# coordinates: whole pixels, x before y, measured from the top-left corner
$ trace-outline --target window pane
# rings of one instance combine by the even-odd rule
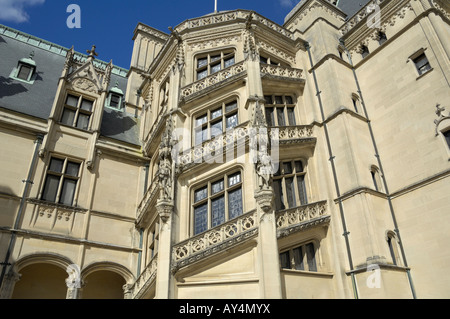
[[[75,115],[75,111],[65,108],[63,112],[62,118],[61,121],[62,124],[68,125],[72,126],[73,124],[74,119]]]
[[[273,126],[275,125],[274,112],[274,108],[272,107],[268,107],[265,109],[266,117],[266,118],[268,126]]]
[[[42,199],[46,201],[55,202],[58,189],[59,183],[60,178],[56,176],[51,175],[47,175],[47,178],[45,183],[43,192]]]
[[[68,95],[67,97],[66,104],[73,107],[77,107],[78,101],[78,97],[72,96],[73,95]]]
[[[443,134],[450,149],[450,130],[447,131],[443,133]]]
[[[219,62],[218,64],[212,65],[211,68],[211,74],[215,73],[221,70],[221,65]]]
[[[207,212],[207,203],[202,205],[194,208],[194,233],[195,235],[207,230],[208,229]]]
[[[291,174],[292,172],[292,166],[291,162],[284,162],[283,165],[283,170],[284,174]]]
[[[195,136],[195,145],[197,145],[201,144],[208,139],[207,132],[207,127],[202,128],[196,129]]]
[[[207,198],[207,187],[202,188],[194,192],[194,201],[195,203],[206,198]]]
[[[222,116],[222,108],[218,108],[220,109],[217,109],[213,111],[211,111],[210,119],[211,117],[211,119],[215,119]]]
[[[286,103],[289,104],[293,104],[293,98],[290,96],[285,96]]]
[[[260,56],[260,63],[267,64],[268,60],[268,59],[262,56]]]
[[[21,65],[20,68],[19,72],[17,76],[17,78],[24,80],[28,80],[31,70],[32,70],[31,67],[25,65]]]
[[[195,126],[197,127],[207,122],[207,115],[203,115],[205,116],[197,117],[195,121]]]
[[[298,175],[297,178],[298,190],[300,202],[301,205],[305,205],[308,204],[306,189],[304,179],[304,175]]]
[[[79,115],[76,127],[80,129],[87,130],[88,128],[90,116],[85,114],[79,114]]]
[[[63,187],[62,188],[60,201],[62,204],[71,206],[73,203],[74,195],[77,182],[76,180],[66,179],[65,179],[63,183]]]
[[[212,217],[211,226],[214,227],[224,223],[225,221],[225,196],[221,196],[212,200],[211,201],[211,207]]]
[[[237,109],[237,103],[238,102],[234,101],[233,102],[226,104],[225,108],[225,112],[227,113],[236,109]]]
[[[284,126],[286,125],[284,112],[284,108],[277,108],[277,114],[278,126]]]
[[[308,270],[311,271],[317,271],[317,267],[316,265],[315,254],[314,245],[311,243],[306,245],[306,250],[308,266]]]
[[[215,137],[216,136],[221,135],[223,132],[223,125],[222,120],[219,121],[211,124],[211,138]]]
[[[296,125],[295,115],[294,110],[294,108],[290,107],[288,108],[287,109],[289,125]]]
[[[264,96],[266,103],[267,104],[271,105],[272,103],[273,105],[272,96],[268,95],[266,96]]]
[[[237,184],[241,182],[241,173],[236,173],[234,174],[229,176],[228,179],[228,186],[230,187]]]
[[[200,80],[204,78],[208,75],[208,71],[206,69],[202,71],[199,71],[197,74],[197,80]]]
[[[283,192],[281,184],[281,180],[274,180],[273,183],[275,198],[275,204],[276,210],[284,210],[285,208],[283,196]]]
[[[200,68],[206,66],[208,62],[207,58],[206,57],[204,58],[198,59],[197,66],[197,68]]]
[[[228,129],[236,127],[238,124],[238,114],[236,113],[232,115],[226,117],[226,128]]]
[[[221,55],[215,55],[210,57],[212,63],[213,62],[217,61],[221,59]]]
[[[93,102],[88,100],[83,99],[81,105],[81,109],[88,111],[92,111]]]
[[[63,166],[64,162],[64,160],[53,158],[52,157],[49,167],[49,171],[60,173],[62,173]]]
[[[283,104],[283,100],[282,96],[275,96],[275,104]]]
[[[290,208],[296,207],[296,202],[294,184],[293,177],[289,178],[287,178],[285,179],[286,187],[286,191],[287,199],[289,207]]]
[[[212,191],[211,189],[212,194],[215,194],[220,192],[224,190],[224,180],[220,180],[220,181],[215,182],[211,184],[211,185]]]
[[[295,266],[296,271],[297,270],[304,270],[304,266],[303,257],[302,247],[298,247],[293,250]]]
[[[280,264],[281,268],[286,269],[291,269],[291,267],[289,255],[289,251],[288,251],[280,254]]]
[[[243,214],[242,197],[242,190],[243,189],[239,188],[237,189],[229,192],[228,199],[229,220],[237,217]]]
[[[79,172],[80,164],[71,162],[68,162],[66,170],[66,175],[77,177]]]
[[[224,64],[225,68],[226,68],[235,64],[235,60],[234,55],[233,57],[225,59],[224,62]]]
[[[113,107],[117,107],[115,108],[119,107],[120,100],[120,96],[119,95],[111,94],[110,102],[110,106]]]
[[[302,170],[304,170],[302,161],[295,161],[295,167],[296,173],[300,173],[304,171]]]

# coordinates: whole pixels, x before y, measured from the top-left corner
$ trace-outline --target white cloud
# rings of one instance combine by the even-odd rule
[[[301,1],[297,0],[279,0],[280,5],[283,7],[288,8],[292,8],[299,2]]]
[[[25,8],[30,6],[43,4],[46,0],[0,0],[0,20],[12,22],[20,23],[28,21],[29,16],[25,10]]]

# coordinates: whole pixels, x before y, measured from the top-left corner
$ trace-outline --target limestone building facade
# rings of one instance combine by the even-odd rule
[[[4,26],[0,26],[0,228],[1,298],[127,298],[131,299],[232,298],[319,298],[340,299],[363,298],[450,298],[449,214],[450,210],[450,4],[444,0],[393,0],[349,1],[303,0],[289,13],[282,25],[249,10],[224,11],[190,19],[164,33],[140,22],[136,28],[130,69],[123,69],[101,60],[94,46],[85,55]]]

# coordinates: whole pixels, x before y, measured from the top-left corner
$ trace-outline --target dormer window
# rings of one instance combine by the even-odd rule
[[[36,64],[34,60],[33,61],[34,53],[35,52],[31,52],[29,57],[19,60],[17,67],[13,69],[13,70],[10,75],[10,77],[16,80],[27,83],[32,84],[34,83],[36,75],[35,72],[36,68]]]
[[[106,106],[113,109],[122,110],[123,108],[123,98],[124,94],[122,90],[118,87],[118,83],[116,83],[116,86],[109,91],[109,93],[108,97],[106,101]]]

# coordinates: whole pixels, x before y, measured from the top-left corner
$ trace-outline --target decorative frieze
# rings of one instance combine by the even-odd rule
[[[221,225],[211,229],[199,235],[193,237],[174,246],[172,252],[172,272],[176,272],[180,268],[195,262],[207,256],[220,252],[229,247],[255,235],[256,235],[258,228],[257,213],[256,211],[252,211]]]

